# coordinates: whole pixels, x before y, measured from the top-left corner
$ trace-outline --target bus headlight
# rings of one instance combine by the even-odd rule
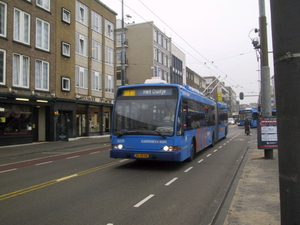
[[[115,146],[115,148],[122,149],[123,147],[123,145],[121,144],[119,144]]]
[[[164,146],[163,149],[165,151],[172,151],[173,149],[173,147],[171,146]]]

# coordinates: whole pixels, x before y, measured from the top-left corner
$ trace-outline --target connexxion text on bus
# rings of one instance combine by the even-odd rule
[[[121,158],[166,161],[177,161],[192,160],[197,152],[209,146],[213,146],[215,142],[226,137],[228,131],[228,127],[227,123],[228,115],[227,105],[222,102],[216,102],[215,100],[207,98],[199,91],[187,85],[183,85],[160,83],[146,83],[119,87],[116,94],[113,111],[111,139],[112,146],[110,153],[110,158]]]

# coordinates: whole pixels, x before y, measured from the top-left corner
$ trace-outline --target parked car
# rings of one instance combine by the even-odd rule
[[[232,118],[228,118],[228,124],[231,125],[235,125],[235,120]]]

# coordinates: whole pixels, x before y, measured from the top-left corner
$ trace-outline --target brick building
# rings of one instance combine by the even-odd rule
[[[115,88],[115,75],[116,71],[115,64],[115,33],[116,13],[98,0],[66,1],[40,0],[27,0],[20,1],[0,0],[0,141],[1,145],[5,145],[21,143],[29,143],[35,141],[53,141],[70,137],[99,134],[110,131],[110,120]]]

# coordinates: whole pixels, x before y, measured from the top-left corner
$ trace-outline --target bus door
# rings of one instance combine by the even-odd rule
[[[182,137],[181,146],[183,147],[187,147],[188,151],[187,152],[188,156],[186,157],[189,157],[190,151],[190,146],[192,141],[191,128],[191,117],[188,106],[188,102],[187,101],[183,101],[182,104],[182,106],[180,106],[181,116],[182,120],[181,124],[182,128]],[[196,149],[197,147],[197,142],[196,144]]]
[[[218,106],[217,108],[217,103],[214,103],[213,109],[212,112],[212,116],[214,123],[215,124],[213,124],[215,128],[214,127],[215,132],[214,139],[215,144],[217,142],[219,138],[218,139],[219,135],[219,128],[220,120],[219,115],[221,114],[221,110]]]

